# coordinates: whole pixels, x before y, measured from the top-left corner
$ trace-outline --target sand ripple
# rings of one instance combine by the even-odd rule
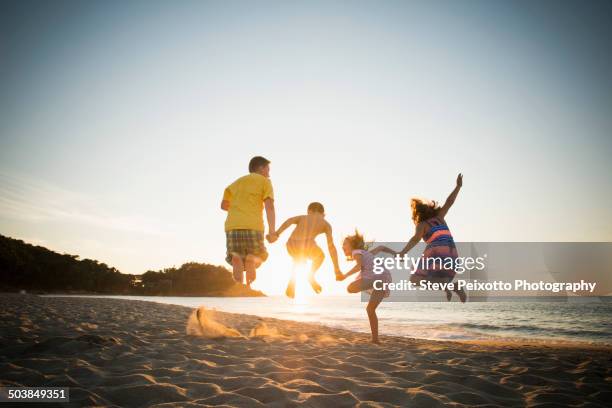
[[[74,406],[171,406],[182,407],[220,405],[231,406],[292,406],[303,405],[317,407],[369,406],[540,407],[577,406],[607,407],[612,399],[611,349],[505,344],[469,344],[383,337],[383,346],[371,346],[366,335],[309,324],[206,310],[195,311],[179,306],[113,299],[73,298],[42,298],[34,296],[5,295],[0,298],[0,384],[7,386],[69,386]]]

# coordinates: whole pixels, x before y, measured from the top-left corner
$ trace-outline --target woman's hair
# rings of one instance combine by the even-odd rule
[[[357,249],[361,249],[361,250],[365,249],[365,243],[363,235],[360,234],[356,228],[354,235],[348,236],[344,239],[349,241],[349,243],[352,249],[357,250]]]
[[[411,201],[412,215],[412,219],[415,225],[421,222],[426,220],[437,216],[439,212],[440,208],[436,201],[427,201],[417,198],[412,198]]]

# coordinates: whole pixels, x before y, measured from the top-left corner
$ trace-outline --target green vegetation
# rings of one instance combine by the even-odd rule
[[[43,247],[33,245],[0,235],[0,291],[30,291],[48,293],[91,293],[125,295],[205,296],[265,296],[261,292],[252,290],[243,285],[234,282],[230,272],[225,267],[196,263],[187,263],[178,268],[170,268],[159,271],[148,271],[141,275],[123,274],[115,268],[91,259],[79,260],[77,255],[60,254]]]

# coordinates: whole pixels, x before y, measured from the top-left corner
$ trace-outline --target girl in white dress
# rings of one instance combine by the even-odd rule
[[[356,263],[354,267],[345,274],[340,274],[337,280],[343,280],[347,277],[359,272],[358,278],[348,285],[347,290],[350,293],[358,293],[362,291],[369,291],[370,297],[366,309],[368,316],[371,329],[373,343],[379,344],[378,331],[378,319],[376,313],[376,309],[383,299],[389,296],[389,290],[377,290],[373,288],[375,281],[380,280],[384,283],[391,283],[391,275],[386,269],[383,273],[379,274],[374,273],[374,255],[366,250],[363,236],[356,231],[354,235],[346,237],[342,247],[345,255],[353,259]]]

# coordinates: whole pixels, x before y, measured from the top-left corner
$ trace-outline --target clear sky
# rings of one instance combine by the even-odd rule
[[[612,3],[604,1],[425,1],[421,2],[363,1],[176,1],[56,1],[52,2],[2,1],[0,13],[0,233],[66,252],[97,259],[132,274],[193,261],[222,264],[225,250],[224,213],[218,208],[224,187],[246,172],[250,156],[263,155],[270,159],[279,221],[302,212],[313,199],[324,203],[338,240],[357,226],[369,238],[385,241],[407,240],[414,229],[409,218],[409,198],[416,195],[444,201],[459,171],[464,172],[464,188],[448,219],[457,241],[612,241]],[[270,248],[270,261],[259,272],[284,284],[287,258],[281,241]],[[320,273],[332,275],[328,260]]]

